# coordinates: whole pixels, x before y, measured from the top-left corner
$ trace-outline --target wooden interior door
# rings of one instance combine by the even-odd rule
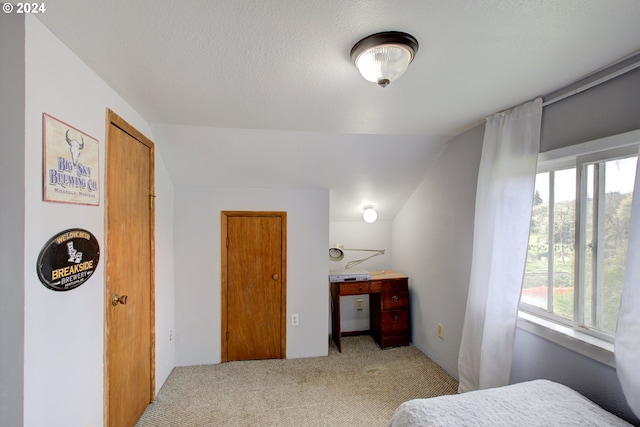
[[[286,266],[286,212],[222,212],[223,266],[222,290],[223,312],[222,361],[286,358]]]
[[[106,278],[105,383],[105,425],[121,427],[134,426],[149,403],[153,400],[155,391],[154,366],[154,322],[153,203],[153,143],[113,113],[109,111],[107,144],[106,175]],[[116,294],[120,297],[119,301],[113,302]]]

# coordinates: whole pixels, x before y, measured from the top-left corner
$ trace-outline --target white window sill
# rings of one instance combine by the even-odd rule
[[[517,326],[522,329],[564,347],[607,365],[611,367],[615,368],[614,350],[614,345],[611,343],[558,324],[524,312],[518,311],[518,317]]]

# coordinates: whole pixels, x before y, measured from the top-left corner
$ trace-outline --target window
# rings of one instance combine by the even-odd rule
[[[539,162],[536,180],[527,260],[520,306],[521,310],[610,342],[614,339],[624,275],[631,204],[637,161],[638,149],[637,145],[581,156],[566,157],[561,160]]]

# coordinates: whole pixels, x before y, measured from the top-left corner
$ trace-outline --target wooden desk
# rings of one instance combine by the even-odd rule
[[[370,334],[381,348],[409,345],[410,333],[408,276],[389,270],[376,272],[371,272],[369,281],[342,282],[330,282],[332,318],[332,337],[339,351],[342,351],[342,338],[340,314],[340,296],[369,294],[370,305],[370,330],[359,332]],[[350,335],[354,333],[344,333]]]

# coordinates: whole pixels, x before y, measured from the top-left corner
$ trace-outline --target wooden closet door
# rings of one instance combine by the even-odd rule
[[[285,233],[286,218],[283,213],[251,212],[226,215],[226,240],[225,244],[226,256],[226,282],[226,295],[222,295],[226,302],[226,330],[223,337],[226,342],[226,361],[281,358],[285,357],[284,345],[286,321],[284,271]]]
[[[106,196],[106,309],[105,335],[106,339],[105,374],[106,426],[133,427],[154,396],[154,338],[153,327],[154,312],[153,201],[154,188],[153,181],[153,143],[147,139],[114,113],[110,112],[107,145]],[[121,299],[113,305],[114,294]]]

